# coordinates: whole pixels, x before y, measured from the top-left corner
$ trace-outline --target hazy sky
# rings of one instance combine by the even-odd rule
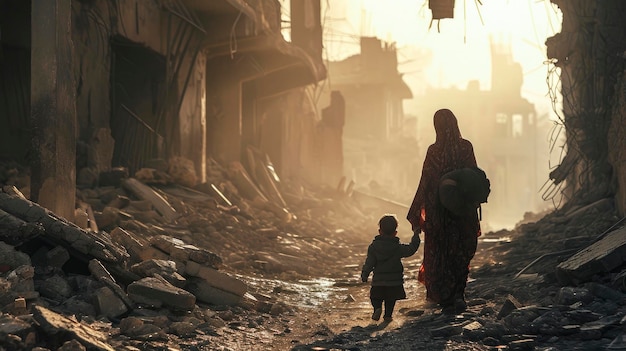
[[[325,31],[325,48],[327,57],[333,61],[359,52],[358,36],[376,36],[383,40],[396,43],[399,55],[399,71],[405,73],[405,80],[415,92],[424,88],[425,83],[435,87],[456,87],[464,89],[469,80],[479,80],[482,89],[490,88],[490,38],[500,43],[509,43],[514,59],[522,65],[524,72],[523,96],[535,103],[539,113],[549,112],[550,105],[547,97],[545,39],[560,31],[561,11],[547,0],[482,0],[482,5],[475,0],[456,0],[455,18],[441,20],[438,33],[436,21],[429,30],[431,14],[426,0],[322,0],[322,13]],[[411,113],[410,102],[406,109]],[[426,52],[431,51],[431,58]]]

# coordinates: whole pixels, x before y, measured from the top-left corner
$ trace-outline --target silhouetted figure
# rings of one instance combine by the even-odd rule
[[[369,246],[366,259],[362,269],[361,276],[362,282],[367,282],[370,272],[374,272],[371,284],[370,295],[371,303],[374,309],[372,316],[372,320],[379,320],[382,313],[382,306],[384,301],[385,306],[384,315],[384,321],[389,322],[392,320],[392,316],[396,301],[401,299],[405,299],[406,295],[403,284],[403,266],[400,258],[412,256],[417,250],[420,244],[419,232],[415,232],[409,244],[401,244],[397,236],[397,229],[398,223],[395,215],[385,215],[379,221],[379,227],[378,234]]]
[[[338,91],[332,91],[330,98],[330,105],[322,110],[320,128],[321,142],[320,147],[322,171],[322,181],[334,186],[340,180],[343,175],[343,142],[342,144],[343,129],[345,122],[345,102],[342,94]]]
[[[445,209],[440,203],[438,193],[439,182],[444,174],[456,169],[477,166],[472,144],[467,140],[462,138],[455,115],[449,109],[439,109],[434,116],[434,126],[436,133],[436,141],[428,148],[419,185],[407,216],[414,232],[424,231],[424,257],[417,280],[425,284],[427,291],[427,299],[441,305],[445,311],[465,310],[464,292],[469,271],[469,264],[476,251],[478,237],[481,233],[479,219],[476,211],[459,216]]]

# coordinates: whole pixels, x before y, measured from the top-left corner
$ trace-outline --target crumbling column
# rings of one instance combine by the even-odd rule
[[[75,191],[76,116],[76,92],[72,66],[73,48],[71,33],[71,0],[32,0],[31,25],[31,125],[33,129],[33,137],[31,167],[31,199],[59,215],[73,221]]]

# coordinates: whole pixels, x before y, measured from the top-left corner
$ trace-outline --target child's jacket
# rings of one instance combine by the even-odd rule
[[[412,256],[417,250],[421,242],[418,234],[414,234],[409,244],[401,244],[398,237],[385,235],[377,235],[369,246],[366,260],[362,268],[361,279],[365,282],[372,271],[374,272],[372,280],[372,286],[394,286],[403,284],[403,266],[400,258]]]

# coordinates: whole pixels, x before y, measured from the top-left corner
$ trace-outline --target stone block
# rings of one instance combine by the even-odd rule
[[[114,241],[124,246],[130,255],[131,257],[131,262],[135,263],[151,259],[157,259],[168,260],[170,255],[153,247],[149,243],[138,238],[130,232],[118,227],[111,231],[111,236]]]
[[[110,228],[115,226],[119,224],[121,218],[120,214],[120,210],[114,207],[106,206],[101,212],[97,212],[99,211],[94,212],[95,220],[99,227],[104,228]]]
[[[499,319],[503,318],[510,314],[512,311],[520,308],[524,306],[513,296],[512,295],[508,295],[497,317]]]
[[[558,293],[556,297],[556,303],[562,305],[571,305],[579,302],[585,304],[592,302],[594,298],[590,291],[586,288],[582,287],[570,287],[566,286],[561,288]]]
[[[33,279],[34,275],[34,267],[29,265],[25,265],[16,268],[8,274],[6,278],[11,284],[11,289],[15,292],[21,295],[24,292],[30,292],[34,291],[34,283]]]
[[[101,262],[95,259],[89,260],[88,268],[92,275],[99,281],[105,284],[127,307],[132,308],[134,307],[132,300],[128,297],[124,290],[119,286],[113,277],[105,267],[101,263]]]
[[[10,270],[23,265],[31,265],[31,261],[30,257],[26,254],[15,250],[13,246],[5,244],[4,242],[0,241],[0,266],[8,266]]]
[[[158,274],[175,286],[179,287],[183,287],[186,279],[177,272],[177,266],[176,262],[169,260],[164,260],[150,259],[131,266],[130,271],[142,277],[149,277]]]
[[[189,311],[193,309],[197,298],[190,292],[175,286],[161,278],[147,277],[130,284],[127,289],[128,294],[132,300],[138,303],[142,303],[147,302],[151,304],[155,301],[159,301],[164,306],[177,310],[184,310]]]
[[[235,294],[235,295],[242,296],[247,292],[247,286],[244,282],[212,268],[204,266],[190,260],[186,265],[185,273],[190,276],[197,277],[205,280],[210,285],[218,289]]]
[[[231,306],[239,304],[242,300],[242,296],[216,288],[208,283],[204,280],[199,278],[189,278],[185,287],[186,289],[195,295],[198,300],[213,305],[226,305]]]
[[[72,295],[73,291],[72,288],[66,279],[58,275],[53,275],[53,276],[44,280],[39,283],[38,290],[41,295],[47,298],[57,301],[63,301]]]
[[[129,310],[126,305],[109,287],[103,287],[95,291],[94,296],[94,304],[99,314],[108,318],[115,318],[125,313]]]
[[[17,335],[21,337],[25,337],[33,328],[32,324],[17,318],[13,317],[7,314],[2,314],[0,317],[0,333],[5,334],[12,334]]]
[[[216,254],[204,249],[199,248],[193,245],[187,244],[182,240],[165,235],[159,235],[150,239],[151,244],[163,251],[170,254],[173,259],[185,262],[190,260],[202,264],[204,264],[216,269],[222,264],[222,259]]]
[[[60,246],[57,246],[45,253],[46,261],[47,265],[50,266],[60,268],[70,259],[70,255],[68,251],[64,247]]]
[[[596,274],[608,272],[620,266],[626,259],[626,226],[609,233],[603,238],[575,254],[567,260],[560,263],[557,267],[557,278],[564,284],[572,283],[577,284],[588,281]]]

